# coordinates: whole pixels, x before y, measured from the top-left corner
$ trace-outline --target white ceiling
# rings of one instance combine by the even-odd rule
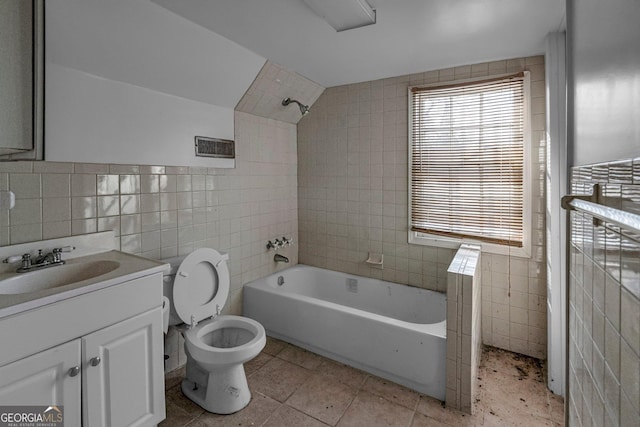
[[[540,54],[544,52],[544,41],[546,33],[564,28],[565,0],[367,0],[377,11],[377,24],[338,33],[317,15],[301,0],[152,0],[153,2],[230,40],[261,56],[281,65],[327,87],[487,61]]]

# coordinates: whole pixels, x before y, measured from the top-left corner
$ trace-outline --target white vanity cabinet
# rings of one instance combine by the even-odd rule
[[[162,313],[162,272],[148,275],[0,319],[0,405],[14,404],[25,405],[64,405],[64,426],[155,426],[165,418]]]
[[[164,417],[164,396],[163,361],[161,309],[157,308],[94,333],[82,338],[83,375],[82,379],[83,395],[83,426],[145,426],[158,424]]]
[[[0,405],[64,405],[65,426],[79,426],[81,417],[81,381],[80,368],[81,344],[80,340],[75,340],[0,367]]]

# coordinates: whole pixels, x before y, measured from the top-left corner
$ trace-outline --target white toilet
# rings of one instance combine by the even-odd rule
[[[182,382],[182,391],[190,399],[209,412],[221,414],[229,414],[238,411],[248,405],[251,395],[247,382],[243,364],[258,355],[266,344],[266,335],[263,326],[255,320],[239,316],[227,315],[219,315],[226,302],[229,291],[229,272],[226,262],[229,256],[208,248],[200,248],[185,257],[179,257],[166,260],[171,266],[171,271],[164,276],[164,292],[171,302],[170,324],[178,326],[183,333],[187,358],[186,377]]]

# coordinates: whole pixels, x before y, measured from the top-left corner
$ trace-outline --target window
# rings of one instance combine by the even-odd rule
[[[410,243],[452,242],[459,243],[462,239],[483,242],[483,249],[501,252],[496,246],[528,249],[528,224],[529,213],[527,149],[528,131],[528,73],[524,72],[515,75],[435,86],[409,88],[409,143],[410,165],[409,200]]]

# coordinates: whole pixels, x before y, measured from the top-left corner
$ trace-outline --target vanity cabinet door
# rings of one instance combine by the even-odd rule
[[[44,406],[45,411],[48,406],[63,406],[63,417],[64,425],[69,427],[81,425],[81,377],[80,373],[81,343],[78,339],[41,352],[6,365],[0,368],[0,405],[31,405]]]
[[[83,427],[106,426],[148,426],[155,425],[165,418],[163,358],[163,337],[161,308],[157,308],[86,336],[82,338],[83,378]]]

